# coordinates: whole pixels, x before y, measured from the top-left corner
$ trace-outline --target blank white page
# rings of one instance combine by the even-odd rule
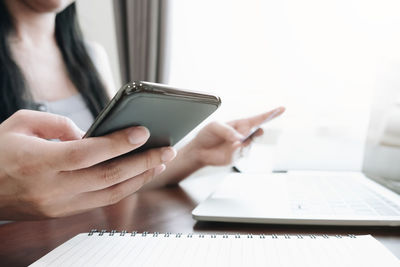
[[[400,266],[400,261],[381,244],[370,235],[358,236],[321,236],[305,235],[294,236],[286,235],[282,236],[272,235],[241,235],[163,234],[95,233],[81,233],[55,249],[30,266],[177,266],[197,266],[201,267],[208,266],[330,266],[375,266],[396,267]]]

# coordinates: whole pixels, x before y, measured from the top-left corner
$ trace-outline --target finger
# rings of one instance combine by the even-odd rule
[[[85,138],[80,140],[64,142],[53,143],[47,146],[47,153],[53,157],[55,164],[54,168],[61,171],[67,171],[87,168],[110,159],[127,153],[141,146],[146,142],[150,135],[149,131],[144,127],[140,126],[138,127],[133,127],[118,131],[105,136]]]
[[[279,107],[277,108],[272,110],[268,112],[261,114],[245,119],[243,120],[247,120],[249,124],[250,128],[257,126],[258,126],[271,120],[281,115],[285,110],[285,108],[283,107]]]
[[[217,136],[225,140],[233,142],[240,140],[245,137],[237,131],[231,126],[225,123],[215,122],[208,124],[208,126],[210,131]]]
[[[249,145],[253,142],[255,138],[263,135],[264,134],[264,130],[262,128],[258,128],[256,131],[243,140],[242,141],[242,145],[245,147]]]
[[[228,142],[223,143],[214,148],[210,151],[211,150],[205,150],[199,155],[203,158],[204,158],[208,165],[217,166],[222,166],[231,163],[235,152],[236,151],[241,147],[241,141],[237,141],[232,143]]]
[[[240,148],[241,148],[242,144],[240,141],[238,141],[229,146],[227,148],[225,151],[225,161],[223,165],[227,165],[232,163],[235,159],[235,155]]]
[[[149,182],[156,176],[160,174],[165,169],[165,165],[161,165],[156,167],[128,180],[108,188],[102,190],[84,193],[80,194],[73,202],[71,205],[72,207],[76,206],[83,210],[114,204],[118,202],[124,198],[138,191],[141,187]]]
[[[62,187],[71,192],[79,192],[79,193],[99,190],[104,189],[129,179],[172,160],[176,155],[176,151],[171,147],[164,147],[166,148],[153,149],[137,154],[116,158],[89,168],[62,173],[63,177]]]
[[[259,128],[257,132],[256,132],[254,137],[259,137],[263,135],[264,134],[264,130],[261,128]]]
[[[54,114],[43,112],[27,110],[19,110],[10,117],[5,123],[10,123],[13,128],[18,132],[23,133],[27,135],[31,135],[46,139],[74,140],[82,139],[83,133],[69,118],[62,116]]]

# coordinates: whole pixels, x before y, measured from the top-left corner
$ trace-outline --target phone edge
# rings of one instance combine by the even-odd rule
[[[95,119],[93,123],[82,138],[86,138],[91,137],[93,133],[106,116],[112,111],[116,104],[124,95],[128,96],[133,93],[141,92],[145,92],[162,95],[167,95],[174,96],[178,95],[192,100],[203,100],[208,97],[209,103],[217,107],[213,112],[213,113],[220,107],[221,103],[221,99],[220,97],[210,93],[191,91],[193,90],[179,89],[168,85],[141,81],[134,81],[126,84],[119,89],[115,96],[111,99],[109,104],[103,109]],[[177,94],[182,92],[186,94]]]

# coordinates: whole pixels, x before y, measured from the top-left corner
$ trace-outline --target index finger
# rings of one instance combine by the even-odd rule
[[[278,107],[268,112],[264,113],[251,117],[247,119],[250,127],[253,127],[258,126],[271,120],[281,115],[285,110],[285,108],[283,107]]]
[[[65,171],[76,170],[90,167],[97,164],[127,153],[141,146],[146,142],[150,135],[149,131],[144,127],[139,126],[118,131],[105,136],[97,137],[92,137],[78,140],[63,142],[53,142],[52,144],[48,144],[47,151],[52,158],[53,166],[57,171]]]

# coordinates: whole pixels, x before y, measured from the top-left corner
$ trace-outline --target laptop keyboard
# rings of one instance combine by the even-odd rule
[[[400,206],[388,199],[387,199],[366,186],[351,179],[346,179],[334,177],[313,177],[300,176],[288,178],[289,199],[292,212],[299,215],[313,215],[318,214],[322,215],[377,216],[400,216]]]

